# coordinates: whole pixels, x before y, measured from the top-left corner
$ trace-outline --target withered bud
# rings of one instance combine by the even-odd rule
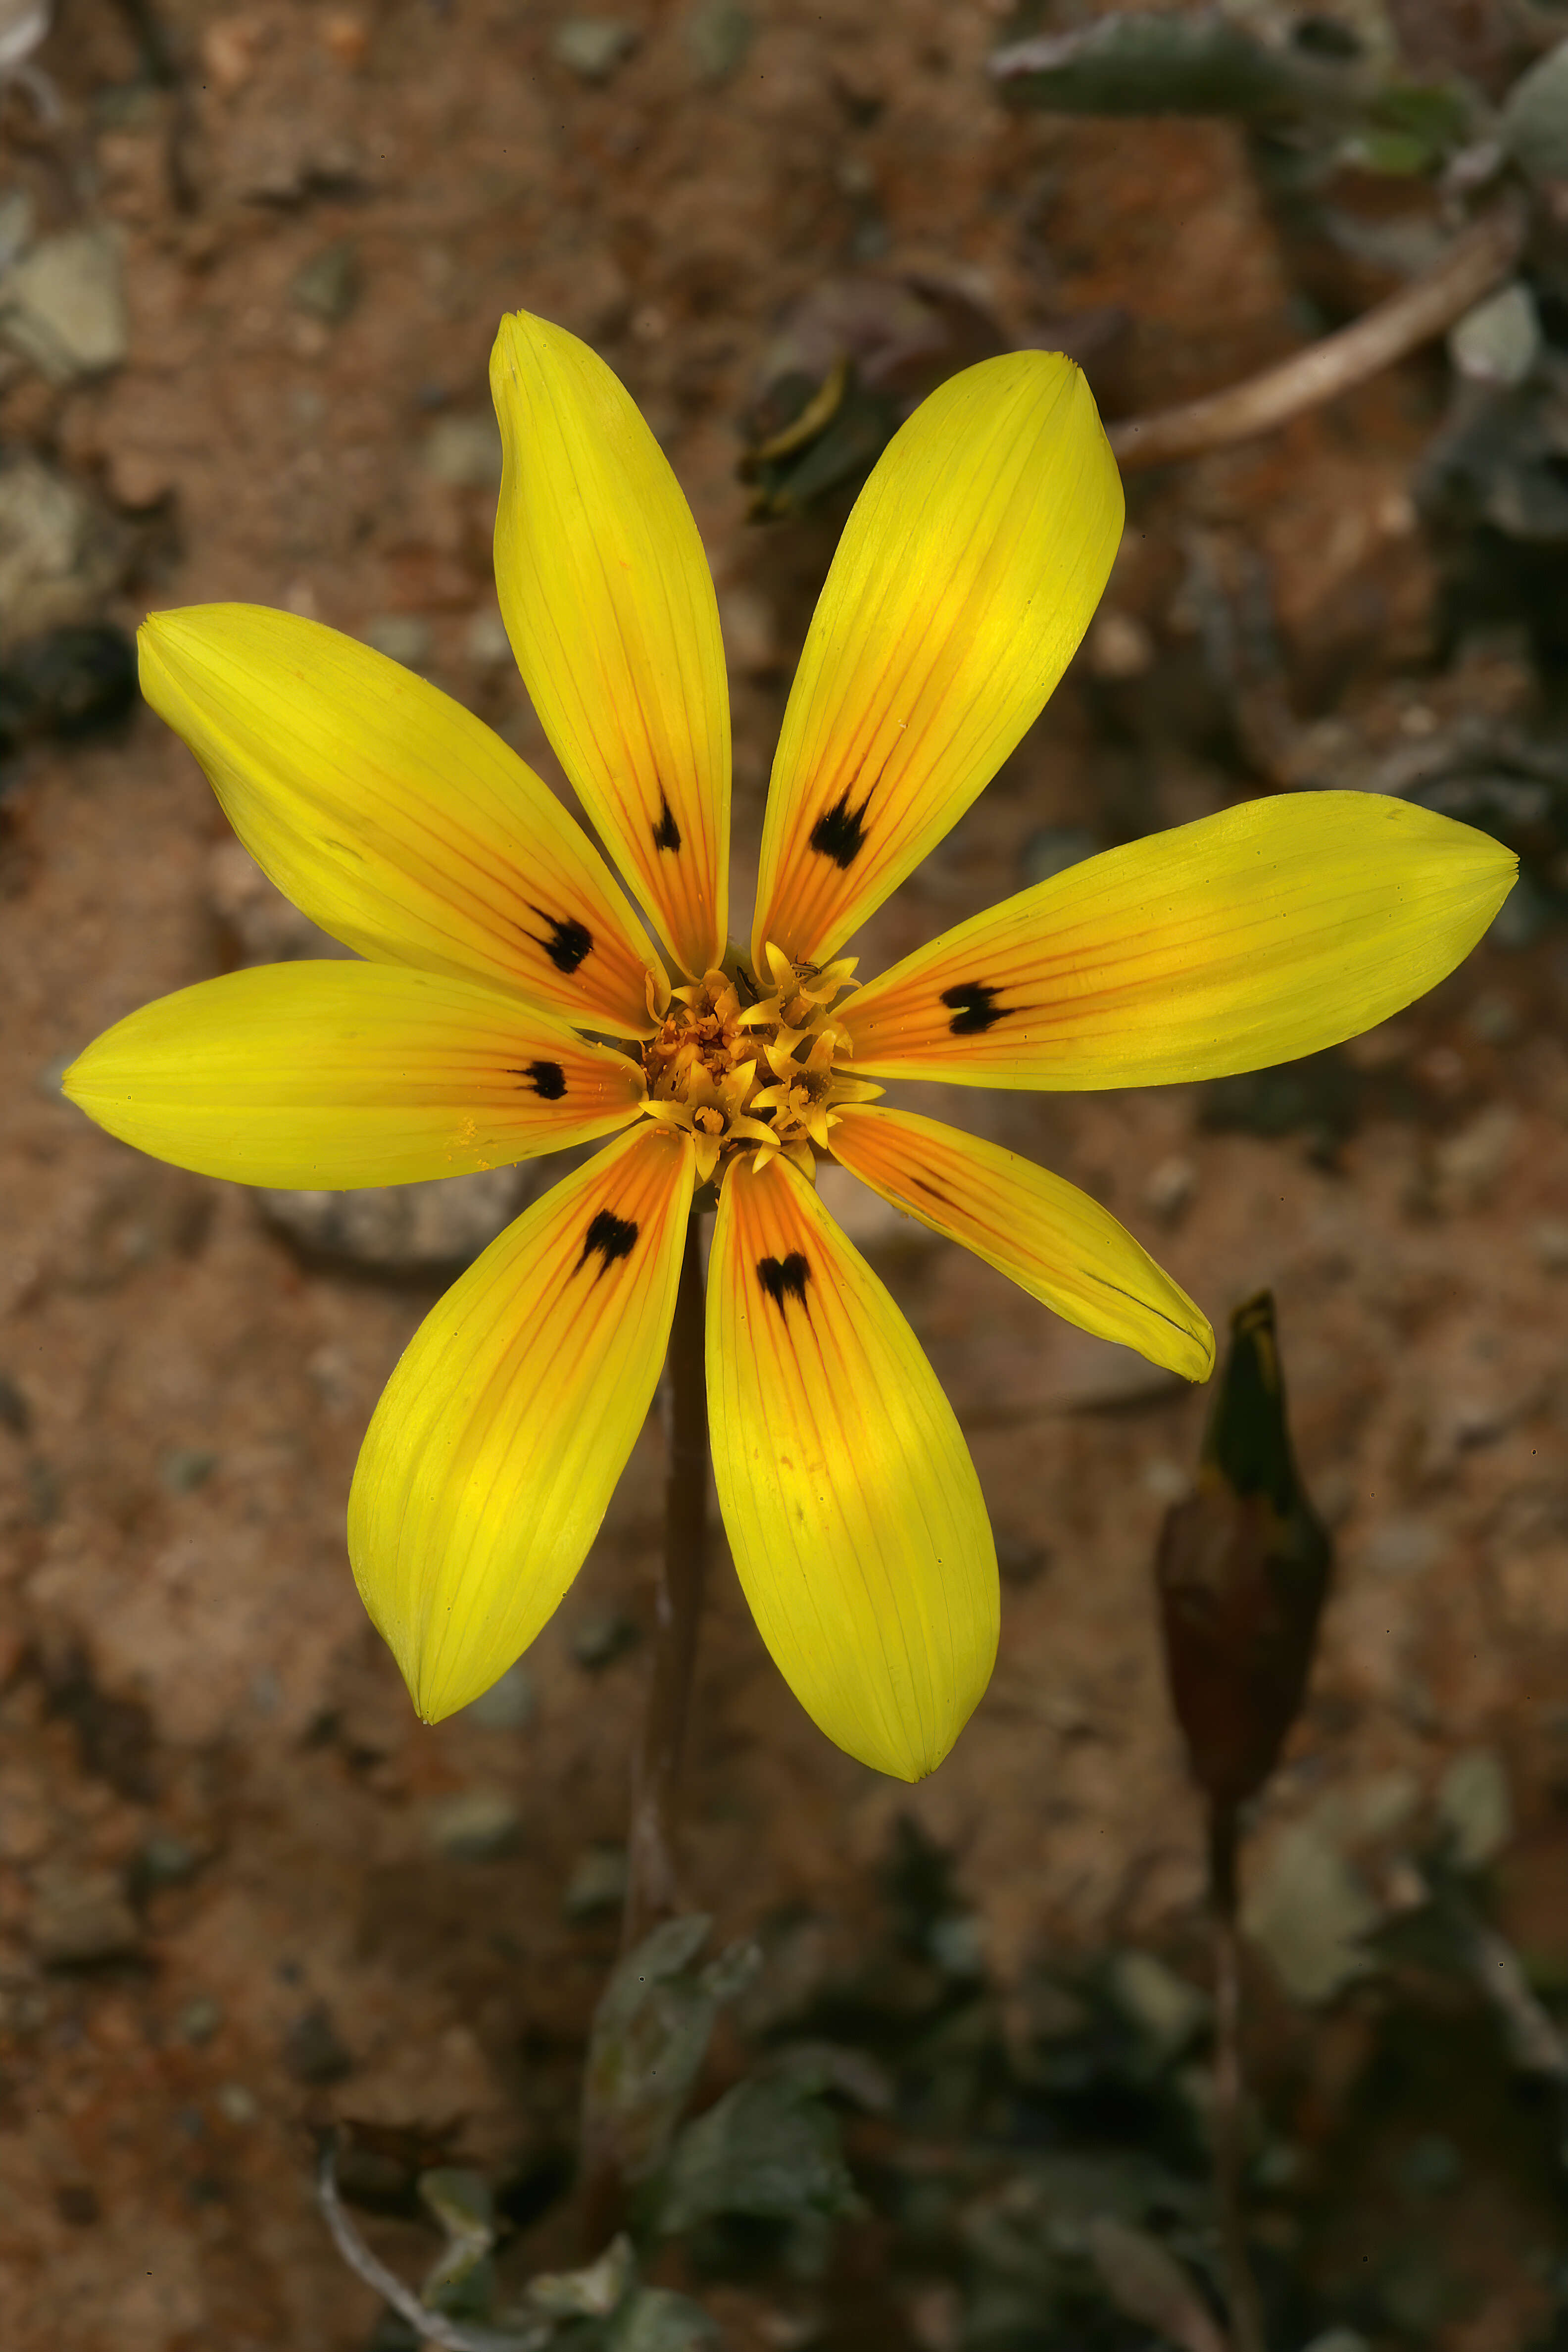
[[[1205,1435],[1195,1495],[1172,1507],[1163,1522],[1155,1561],[1168,1682],[1194,1778],[1216,1808],[1233,1808],[1256,1792],[1270,1774],[1304,1696],[1331,1566],[1331,1544],[1301,1485],[1290,1441],[1272,1296],[1265,1290],[1237,1308]]]

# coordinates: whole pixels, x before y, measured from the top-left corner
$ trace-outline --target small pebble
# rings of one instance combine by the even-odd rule
[[[340,2037],[328,2007],[317,2002],[300,2015],[287,2030],[281,2054],[284,2068],[294,2079],[307,2084],[323,2086],[341,2080],[353,2071],[353,2058]]]
[[[182,2006],[176,2020],[177,2030],[184,2040],[194,2046],[201,2046],[210,2041],[224,2022],[224,2011],[217,2000],[206,1996],[197,1996]]]
[[[175,1448],[164,1452],[158,1459],[159,1480],[168,1493],[181,1496],[193,1492],[205,1482],[216,1466],[219,1457],[216,1453],[201,1448]]]
[[[637,1646],[641,1638],[640,1627],[623,1612],[616,1610],[597,1611],[577,1621],[570,1633],[570,1653],[577,1664],[591,1673],[602,1670]]]
[[[220,2112],[227,2121],[236,2126],[247,2126],[256,2120],[259,2113],[258,2104],[253,2094],[245,2086],[236,2082],[220,2085],[216,2093],[216,2103]]]
[[[1105,681],[1123,681],[1145,674],[1154,659],[1154,645],[1147,627],[1136,616],[1111,609],[1103,610],[1090,627],[1085,648],[1085,657],[1091,675]]]
[[[627,1879],[627,1865],[625,1849],[619,1845],[599,1844],[589,1847],[580,1855],[573,1870],[563,1900],[563,1909],[568,1919],[583,1921],[616,1909],[625,1899]]]
[[[999,1575],[1005,1581],[1019,1587],[1033,1583],[1050,1566],[1051,1555],[1048,1547],[1017,1531],[1004,1528],[994,1530],[994,1540]]]
[[[365,642],[375,650],[404,666],[416,669],[430,656],[433,640],[429,624],[416,614],[387,614],[374,616],[365,623],[363,634]]]
[[[712,84],[721,83],[740,68],[748,55],[754,34],[754,21],[749,10],[734,0],[700,0],[684,23],[685,41],[695,69],[701,79]]]
[[[1044,827],[1028,835],[1020,856],[1020,872],[1024,887],[1034,887],[1066,871],[1096,855],[1103,845],[1094,834],[1081,827]]]
[[[508,1670],[493,1685],[461,1712],[463,1719],[488,1730],[508,1731],[524,1728],[534,1717],[537,1703],[534,1686],[526,1667],[520,1662]]]
[[[481,1862],[496,1859],[514,1849],[521,1828],[521,1810],[514,1800],[500,1790],[471,1789],[438,1801],[431,1807],[427,1821],[427,1834],[437,1850],[452,1860]]]
[[[1568,1273],[1568,1223],[1555,1220],[1542,1220],[1531,1227],[1531,1243],[1544,1270],[1553,1274]]]
[[[498,488],[502,477],[502,444],[499,426],[492,414],[446,415],[438,419],[426,434],[422,456],[426,470],[435,480],[456,488]]]
[[[1137,1949],[1123,1949],[1113,1958],[1110,1975],[1110,1990],[1119,2008],[1162,2057],[1173,2056],[1194,2038],[1207,2018],[1210,2005],[1205,1995],[1152,1954]]]
[[[296,308],[330,325],[341,324],[356,307],[363,282],[358,247],[352,238],[335,240],[305,261],[295,273],[289,286],[289,297]]]
[[[182,1886],[203,1866],[199,1853],[167,1830],[156,1830],[140,1850],[132,1867],[137,1885],[152,1890],[158,1886]]]
[[[974,1979],[984,1975],[985,1965],[985,1931],[984,1920],[975,1915],[949,1914],[936,1918],[928,1929],[925,1941],[931,1958],[943,1974],[955,1979]]]
[[[1439,1823],[1447,1831],[1450,1857],[1460,1870],[1479,1870],[1492,1861],[1507,1843],[1512,1829],[1511,1800],[1507,1773],[1500,1759],[1490,1749],[1475,1749],[1456,1756],[1445,1770],[1438,1787],[1436,1809]]]
[[[120,238],[102,226],[70,228],[39,242],[7,271],[0,291],[0,334],[55,385],[109,372],[123,362],[130,341]]]
[[[637,47],[637,35],[632,26],[615,20],[574,17],[562,20],[552,37],[551,49],[556,61],[591,83],[606,80]]]
[[[503,668],[513,659],[510,641],[500,611],[492,607],[477,612],[468,623],[464,638],[464,651],[466,658],[478,667],[488,668]]]
[[[1151,1213],[1167,1224],[1175,1223],[1192,1200],[1198,1183],[1198,1169],[1191,1160],[1180,1154],[1165,1157],[1152,1170],[1143,1185],[1143,1199]]]
[[[45,1966],[63,1968],[89,1966],[129,1955],[140,1942],[140,1928],[118,1874],[104,1870],[79,1870],[68,1863],[46,1865],[37,1873],[27,1926],[34,1950]]]

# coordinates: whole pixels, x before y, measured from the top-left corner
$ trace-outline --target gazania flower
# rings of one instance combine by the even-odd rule
[[[110,1131],[183,1166],[254,1184],[331,1189],[430,1179],[614,1137],[516,1221],[446,1295],[406,1349],[373,1417],[349,1502],[349,1547],[361,1591],[426,1719],[439,1719],[480,1694],[531,1641],[572,1582],[650,1404],[666,1349],[689,1212],[716,1197],[705,1343],[715,1478],[732,1554],[765,1642],[801,1703],[833,1740],[881,1770],[913,1780],[941,1761],[987,1683],[998,1629],[995,1558],[977,1479],[952,1412],[891,1297],[819,1203],[812,1171],[825,1154],[1074,1321],[1196,1380],[1212,1367],[1205,1316],[1095,1201],[998,1147],[876,1100],[887,1078],[1034,1088],[1133,1087],[1245,1070],[1342,1040],[1406,1004],[1465,956],[1503,898],[1513,861],[1489,838],[1397,800],[1323,792],[1249,804],[1096,857],[965,922],[860,988],[844,944],[973,800],[1037,715],[1082,635],[1105,583],[1122,524],[1121,485],[1085,382],[1067,360],[1027,352],[984,362],[936,391],[896,437],[853,510],[805,646],[773,773],[750,947],[730,941],[728,695],[714,593],[693,520],[655,439],[607,366],[563,331],[521,315],[502,324],[491,369],[507,456],[495,537],[499,597],[525,683],[563,769],[665,950],[657,950],[605,861],[531,770],[472,716],[417,677],[330,629],[273,610],[216,605],[155,616],[142,633],[144,691],[202,761],[240,839],[298,907],[365,959],[238,971],[184,990],[122,1020],[74,1064],[66,1090]]]

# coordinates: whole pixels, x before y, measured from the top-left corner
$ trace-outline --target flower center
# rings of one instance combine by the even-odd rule
[[[670,991],[660,974],[649,973],[649,1010],[660,1025],[643,1050],[647,1116],[693,1134],[699,1182],[710,1181],[734,1152],[750,1149],[763,1158],[782,1150],[809,1177],[837,1120],[836,1104],[873,1099],[882,1089],[847,1075],[850,1039],[831,1011],[850,983],[854,958],[819,967],[794,964],[770,944],[766,953],[773,987],[766,991],[738,954],[688,985]]]

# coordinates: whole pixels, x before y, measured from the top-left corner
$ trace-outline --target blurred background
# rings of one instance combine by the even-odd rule
[[[337,951],[273,891],[230,835],[191,755],[136,701],[129,633],[146,609],[213,598],[281,605],[352,633],[476,709],[552,782],[560,781],[512,666],[490,581],[499,446],[485,363],[500,315],[528,307],[586,337],[626,380],[697,512],[718,584],[735,724],[737,931],[792,669],[832,547],[865,468],[912,401],[948,370],[1012,347],[1065,349],[1084,365],[1108,423],[1142,418],[1273,366],[1435,272],[1474,218],[1499,222],[1499,258],[1458,311],[1399,362],[1262,436],[1129,472],[1129,525],[1111,585],[1079,656],[988,793],[858,942],[868,968],[1096,850],[1279,789],[1355,786],[1421,798],[1507,838],[1524,860],[1493,933],[1458,973],[1409,1013],[1353,1045],[1287,1069],[1201,1087],[1041,1099],[964,1091],[962,1122],[1059,1171],[1111,1206],[1223,1328],[1267,1284],[1278,1305],[1298,1456],[1338,1555],[1307,1706],[1257,1811],[1243,1864],[1255,2258],[1280,2347],[1433,2345],[1448,2352],[1568,2343],[1560,2104],[1567,2063],[1551,2003],[1568,1992],[1568,12],[1546,0],[1242,0],[1104,22],[1091,0],[1014,17],[1004,0],[23,0],[0,9],[0,2336],[14,2352],[380,2352],[411,2342],[340,2262],[313,2206],[309,2126],[356,2126],[358,2171],[346,2177],[377,2247],[414,2276],[438,2249],[415,2180],[459,2159],[492,2183],[503,2248],[527,2268],[574,2258],[566,2216],[583,2042],[616,1947],[630,1749],[645,1665],[663,1446],[656,1414],[575,1589],[521,1666],[458,1720],[427,1730],[354,1595],[342,1543],[353,1457],[382,1381],[449,1277],[551,1172],[504,1171],[406,1193],[258,1196],[141,1159],[59,1099],[58,1072],[92,1034],[153,996],[238,964]],[[914,2352],[1203,2344],[1204,2307],[1151,2317],[1108,2216],[1213,2272],[1203,2147],[1208,2024],[1203,1826],[1165,1692],[1152,1578],[1165,1510],[1188,1492],[1205,1403],[1126,1351],[1087,1339],[837,1172],[831,1203],[893,1288],[953,1397],[994,1519],[1005,1583],[1002,1653],[988,1696],[950,1760],[908,1790],[822,1742],[772,1670],[720,1547],[689,1748],[689,1895],[765,1964],[721,2028],[709,2088],[809,2046],[860,2200],[835,2231],[824,2211],[710,2217],[667,2273],[708,2305],[724,2342]]]

